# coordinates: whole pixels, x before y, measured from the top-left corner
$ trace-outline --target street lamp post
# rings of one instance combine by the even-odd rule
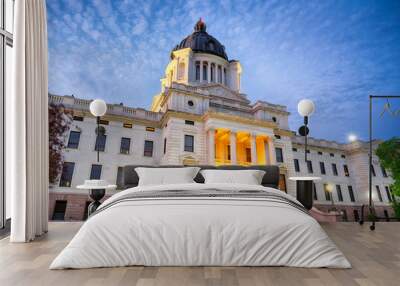
[[[312,100],[306,99],[302,99],[298,104],[298,113],[302,116],[304,117],[304,125],[299,128],[299,134],[305,137],[305,161],[307,165],[307,136],[309,132],[308,125],[308,117],[312,115],[315,109],[315,106]]]
[[[306,209],[310,210],[313,205],[313,191],[314,181],[321,179],[318,177],[289,177],[290,180],[296,181],[296,197],[303,205]],[[306,99],[302,99],[298,104],[298,111],[300,115],[304,117],[304,125],[299,128],[299,134],[305,137],[305,162],[307,165],[307,136],[309,132],[308,126],[308,118],[314,111],[315,107],[313,101]]]
[[[332,211],[336,211],[336,208],[334,203],[333,190],[334,189],[333,184],[329,183],[326,187],[326,188],[329,193],[332,207],[331,209]]]
[[[107,110],[107,106],[105,101],[101,99],[96,99],[91,102],[89,108],[92,115],[96,117],[97,123],[97,137],[99,137],[100,133],[100,118],[105,114]],[[99,150],[97,147],[97,162],[99,162]]]
[[[84,184],[76,187],[82,189],[88,189],[90,198],[94,201],[88,206],[88,215],[93,214],[100,205],[100,201],[105,195],[107,189],[114,189],[117,187],[114,185],[109,185],[106,180],[94,179],[96,180],[88,179],[90,180],[85,180]],[[96,117],[97,123],[97,128],[96,133],[98,139],[101,134],[100,127],[100,121],[101,117],[105,114],[107,110],[107,106],[105,101],[100,99],[96,99],[91,102],[89,108],[92,115]],[[99,163],[99,154],[100,150],[97,147],[97,163]]]

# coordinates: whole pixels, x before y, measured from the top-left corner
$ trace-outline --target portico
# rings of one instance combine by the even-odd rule
[[[251,165],[266,165],[275,164],[275,153],[273,144],[273,140],[270,134],[259,133],[248,131],[232,129],[222,127],[220,128],[209,128],[207,132],[208,142],[208,163],[212,165],[242,165],[246,166]]]

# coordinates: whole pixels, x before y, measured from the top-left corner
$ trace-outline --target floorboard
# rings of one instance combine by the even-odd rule
[[[279,267],[129,267],[75,270],[62,270],[52,271],[48,270],[49,265],[55,257],[65,246],[82,225],[78,222],[51,222],[49,226],[49,233],[31,243],[25,244],[10,244],[8,238],[0,239],[0,285],[5,286],[30,285],[28,286],[63,285],[69,286],[76,285],[123,285],[146,286],[215,286],[219,285],[234,286],[298,285],[312,286],[317,285],[372,285],[381,286],[400,285],[400,223],[396,222],[384,223],[378,223],[376,231],[370,232],[368,224],[361,226],[354,223],[323,224],[323,227],[331,238],[344,253],[352,264],[353,268],[348,270],[338,269],[314,269]]]

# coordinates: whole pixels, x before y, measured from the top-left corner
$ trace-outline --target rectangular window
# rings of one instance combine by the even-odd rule
[[[131,140],[132,139],[123,137],[121,138],[120,153],[123,154],[129,154],[130,152],[130,146]]]
[[[61,176],[60,181],[60,187],[70,187],[73,175],[75,164],[76,163],[70,162],[64,162]]]
[[[382,176],[384,177],[388,177],[386,170],[383,166],[381,166]]]
[[[13,56],[13,36],[12,34],[14,29],[13,25],[14,15],[14,3],[17,1],[5,0],[7,1],[1,0],[0,3],[0,231],[4,234],[8,233],[10,229],[9,224],[6,220],[10,217],[10,213],[11,208],[9,199],[11,196],[10,190],[5,188],[5,169],[7,165],[5,161],[6,154],[10,151],[5,147],[6,133],[5,135],[6,125],[6,120],[5,120],[7,96],[11,93],[13,87],[12,80],[12,71],[14,66],[15,60]]]
[[[342,154],[341,157],[342,158],[346,158],[346,156]]]
[[[373,165],[371,165],[371,172],[374,177],[376,176],[375,170]]]
[[[383,202],[383,200],[380,189],[378,185],[376,185],[376,190],[378,198],[380,202]]]
[[[274,135],[276,139],[281,139],[281,136],[279,135]]]
[[[330,153],[330,157],[334,157],[334,153]]]
[[[78,148],[80,139],[81,132],[77,131],[71,131],[70,134],[67,146],[67,148],[76,149]]]
[[[313,198],[314,200],[318,200],[317,192],[316,185],[317,184],[313,183]]]
[[[123,123],[123,127],[126,128],[132,128],[133,126],[133,124],[131,123]]]
[[[319,150],[318,155],[323,155],[323,152],[320,152]]]
[[[309,154],[310,154],[310,150],[306,150],[306,153]]]
[[[225,67],[224,70],[224,85],[227,85],[227,72]]]
[[[338,198],[338,201],[342,202],[343,201],[342,190],[341,192],[341,187],[340,185],[336,185],[336,189]]]
[[[195,77],[196,81],[200,81],[200,63],[198,60],[196,63]]]
[[[153,127],[146,127],[146,131],[151,132],[155,132],[155,128]]]
[[[52,220],[59,220],[63,221],[65,218],[65,214],[67,205],[67,201],[65,200],[56,200],[54,209],[53,213]]]
[[[338,172],[337,167],[335,163],[332,163],[332,171],[334,176],[338,176]]]
[[[389,203],[390,202],[392,202],[392,198],[390,190],[388,186],[385,186],[386,195],[387,195]]]
[[[189,152],[194,152],[194,136],[190,135],[185,135],[184,140],[184,151]]]
[[[292,148],[293,153],[294,152],[297,152],[297,148]]]
[[[319,162],[320,166],[320,170],[321,174],[325,175],[326,173],[324,162]]]
[[[299,161],[298,159],[294,159],[294,164],[295,170],[296,172],[300,172],[300,168]]]
[[[76,121],[84,121],[84,117],[80,116],[73,116],[73,120]]]
[[[105,151],[106,139],[107,135],[98,135],[96,138],[95,147],[95,151],[99,151],[103,152]]]
[[[167,142],[167,138],[164,138],[163,153],[164,154],[166,154]]]
[[[344,173],[346,177],[349,177],[349,173],[348,166],[347,165],[343,165],[343,167]]]
[[[147,157],[152,157],[153,155],[153,145],[154,145],[153,141],[147,140],[145,140],[144,151],[144,156]]]
[[[355,202],[355,198],[354,193],[352,186],[349,185],[348,188],[350,198],[351,202]]]
[[[276,154],[276,161],[281,163],[284,162],[283,157],[283,153],[282,148],[275,148]]]
[[[188,125],[195,125],[195,122],[190,120],[185,120],[185,124]]]
[[[203,79],[201,80],[206,81],[208,80],[207,77],[208,79],[207,74],[208,67],[207,63],[203,63]]]
[[[307,167],[308,173],[313,173],[313,170],[312,161],[309,161],[308,159],[307,163]]]
[[[246,161],[247,163],[251,163],[251,149],[250,148],[246,148]]]
[[[123,167],[118,167],[117,170],[117,176],[116,181],[117,189],[122,189],[123,186],[121,185],[122,181],[120,180],[122,180],[123,172]]]
[[[229,145],[227,145],[227,152],[228,160],[231,160],[231,146]]]
[[[109,125],[109,121],[107,120],[101,120],[100,118],[99,123],[102,125]]]
[[[324,189],[325,199],[328,201],[332,200],[331,199],[331,194],[328,188],[328,184],[324,184]]]
[[[94,164],[91,167],[90,180],[99,180],[101,177],[102,165]]]

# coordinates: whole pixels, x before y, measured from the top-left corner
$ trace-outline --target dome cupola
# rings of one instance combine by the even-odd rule
[[[206,25],[201,18],[197,22],[194,27],[194,32],[181,41],[179,45],[178,45],[172,50],[174,51],[187,48],[192,48],[193,52],[204,53],[212,54],[223,58],[228,61],[228,58],[225,52],[225,47],[216,39],[210,35],[206,31]]]
[[[203,22],[201,18],[200,18],[194,27],[194,32],[206,32],[206,24]]]

